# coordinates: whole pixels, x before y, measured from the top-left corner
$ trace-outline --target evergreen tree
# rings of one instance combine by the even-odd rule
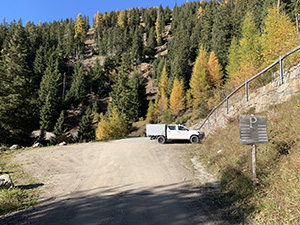
[[[243,23],[242,30],[242,38],[240,41],[240,67],[241,71],[240,72],[240,76],[244,78],[242,82],[244,82],[244,80],[249,78],[257,73],[260,68],[261,60],[261,49],[259,41],[260,36],[257,32],[255,25],[255,23],[253,17],[251,13],[247,13],[246,17]]]
[[[78,62],[75,66],[72,83],[71,82],[71,86],[66,96],[66,100],[75,105],[77,105],[85,100],[86,94],[86,85],[85,74],[83,70],[83,66],[81,62]]]
[[[96,60],[93,68],[91,71],[91,91],[101,97],[105,97],[107,94],[106,88],[105,85],[106,79],[107,81],[105,74],[104,76],[104,71],[103,71],[99,61],[100,60]]]
[[[150,100],[149,105],[149,107],[148,107],[146,119],[148,123],[156,123],[157,118],[156,114],[156,110],[155,105],[152,100],[151,102]]]
[[[95,139],[95,130],[93,126],[93,117],[92,112],[90,108],[89,107],[86,111],[85,115],[83,116],[79,125],[78,137],[80,142],[87,142],[91,141]]]
[[[226,68],[227,73],[228,77],[230,80],[230,82],[233,82],[234,80],[234,78],[238,72],[240,64],[240,55],[238,42],[236,37],[233,37],[230,48],[229,47],[228,64]]]
[[[179,113],[180,111],[184,110],[185,106],[185,94],[183,81],[180,82],[177,78],[175,78],[171,95],[170,96],[170,108],[173,114],[175,115]]]
[[[138,64],[143,57],[144,47],[142,33],[140,28],[138,27],[137,27],[134,34],[132,46],[132,52],[133,56],[136,60],[136,64]]]
[[[134,73],[132,78],[130,80],[130,86],[132,94],[132,100],[131,98],[132,104],[132,108],[135,112],[133,117],[134,121],[137,121],[140,117],[144,117],[146,113],[147,108],[146,95],[146,84],[144,78],[143,78],[141,73]]]
[[[35,125],[34,118],[34,110],[33,91],[32,76],[29,70],[27,59],[26,38],[24,29],[19,23],[14,29],[14,31],[5,43],[1,54],[0,67],[0,126],[8,136],[0,138],[7,141],[7,143],[11,143],[16,142],[23,143],[27,141],[30,133]]]
[[[54,138],[53,136],[50,140],[50,144],[53,145],[57,144],[61,142],[66,138],[65,136],[65,132],[67,131],[65,123],[65,112],[63,111],[61,111],[60,115],[55,125],[53,133],[54,133]]]
[[[147,44],[145,50],[146,53],[145,54],[149,56],[151,58],[153,58],[154,57],[156,52],[155,48],[156,46],[155,31],[153,27],[152,26],[149,32],[149,35],[147,39]]]

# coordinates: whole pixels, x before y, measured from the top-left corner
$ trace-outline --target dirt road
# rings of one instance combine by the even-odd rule
[[[185,155],[194,146],[187,143],[174,143],[161,145],[156,142],[142,138],[136,139],[97,143],[92,143],[63,146],[50,147],[25,151],[15,156],[14,163],[20,164],[26,172],[37,178],[38,182],[32,186],[41,186],[41,204],[31,209],[16,213],[3,219],[2,223],[13,224],[53,225],[94,224],[130,225],[149,224],[163,225],[172,224],[226,224],[227,222],[222,216],[221,210],[215,206],[207,188],[195,187],[195,183],[199,183],[199,180],[195,179],[191,171],[187,168]]]

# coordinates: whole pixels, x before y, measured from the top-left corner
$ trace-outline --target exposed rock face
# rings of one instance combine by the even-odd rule
[[[11,178],[8,174],[3,174],[5,175],[1,175],[0,178],[0,189],[9,189],[14,187],[14,185]]]

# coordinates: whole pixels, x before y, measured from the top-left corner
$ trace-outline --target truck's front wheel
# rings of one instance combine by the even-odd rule
[[[163,144],[165,143],[166,139],[164,136],[159,136],[157,139],[158,143]]]
[[[190,141],[192,144],[196,144],[199,143],[199,137],[194,135],[190,137]]]

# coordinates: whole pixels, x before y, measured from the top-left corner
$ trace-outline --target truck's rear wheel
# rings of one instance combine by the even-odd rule
[[[190,141],[192,144],[196,144],[199,143],[199,137],[194,135],[190,137]]]
[[[166,139],[164,136],[159,136],[157,139],[158,143],[163,144],[165,143]]]

